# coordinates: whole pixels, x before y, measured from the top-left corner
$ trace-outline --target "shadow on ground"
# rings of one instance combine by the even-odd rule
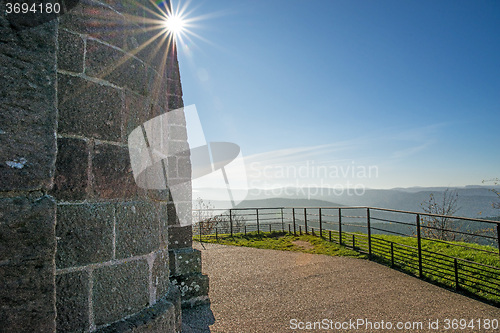
[[[183,309],[182,316],[182,333],[202,333],[211,332],[209,326],[215,324],[215,319],[209,304],[205,304],[207,305],[202,305],[191,308],[187,308]]]

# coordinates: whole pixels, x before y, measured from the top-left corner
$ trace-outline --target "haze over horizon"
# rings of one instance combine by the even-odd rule
[[[500,177],[499,131],[500,101],[500,1],[432,1],[404,2],[389,0],[375,2],[369,1],[269,1],[263,2],[218,0],[214,1],[180,2],[181,7],[186,5],[187,17],[204,18],[194,22],[190,30],[201,38],[191,36],[179,42],[178,49],[185,105],[196,104],[207,141],[229,141],[239,145],[245,158],[249,187],[317,186],[353,186],[360,184],[366,188],[445,187],[481,185],[482,181]],[[354,167],[356,172],[345,171]]]

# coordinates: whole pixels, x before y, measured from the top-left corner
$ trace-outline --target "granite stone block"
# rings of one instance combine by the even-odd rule
[[[121,137],[121,128],[122,96],[121,91],[112,87],[89,81],[82,78],[58,73],[59,97],[59,122],[58,131],[62,134],[67,134],[80,135],[85,137],[113,141],[120,141]]]
[[[94,40],[87,41],[86,62],[86,74],[92,77],[103,79],[121,87],[127,88],[142,95],[147,95],[148,72],[145,63],[139,60],[130,54],[114,48]]]
[[[181,293],[181,296],[183,303],[192,299],[199,297],[208,295],[209,289],[209,280],[208,276],[199,274],[193,274],[189,275],[185,275],[172,277],[172,283],[177,286],[178,286]]]
[[[137,197],[139,192],[133,176],[128,149],[125,147],[104,143],[95,144],[92,160],[92,165],[93,185],[94,193],[97,197],[105,199],[121,198],[121,199]]]
[[[57,332],[81,332],[88,329],[90,324],[88,298],[89,300],[89,274],[85,271],[79,271],[62,274],[56,276],[57,295]]]
[[[88,174],[89,162],[88,164],[89,149],[88,144],[85,140],[70,138],[58,138],[58,152],[56,164],[56,171],[54,181],[54,186],[51,192],[58,200],[84,200],[87,196],[87,189],[89,185]]]
[[[84,67],[84,42],[81,36],[61,29],[58,35],[58,41],[59,47],[57,57],[58,65],[58,69],[60,69],[77,73],[83,73]]]
[[[148,286],[149,266],[146,260],[135,260],[118,265],[106,266],[96,269],[93,273],[93,303],[95,322],[97,326],[105,324],[109,324],[119,320],[124,317],[131,315],[147,307],[149,303],[149,291]]]
[[[151,253],[160,247],[159,231],[160,225],[159,216],[154,204],[149,203],[131,202],[133,203],[116,204],[116,258],[124,258]]]
[[[58,206],[58,221],[56,229],[56,234],[58,238],[57,244],[56,265],[58,269],[85,265],[109,261],[113,258],[113,239],[114,217],[114,205],[111,203],[85,203],[83,204],[66,204]]]
[[[189,249],[173,250],[170,251],[170,267],[171,275],[175,276],[180,275],[186,275],[198,273],[201,273],[201,253],[199,250],[188,248]]]
[[[169,249],[187,248],[192,246],[192,226],[190,225],[185,227],[177,226],[170,226],[168,231],[169,241]]]

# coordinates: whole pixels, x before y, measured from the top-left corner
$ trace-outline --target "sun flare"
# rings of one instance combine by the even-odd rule
[[[183,18],[181,16],[173,14],[166,17],[165,20],[164,24],[167,31],[171,33],[175,36],[183,32],[185,27],[185,22]]]

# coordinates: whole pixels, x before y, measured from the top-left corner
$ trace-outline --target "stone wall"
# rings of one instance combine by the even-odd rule
[[[180,329],[180,304],[194,304],[207,300],[208,280],[201,273],[200,253],[191,248],[191,227],[180,227],[177,218],[179,214],[190,215],[191,204],[189,156],[170,156],[169,164],[175,177],[187,184],[183,202],[175,208],[168,190],[158,191],[138,188],[133,178],[127,145],[127,135],[147,120],[183,106],[180,78],[175,48],[158,29],[149,29],[158,9],[149,1],[85,0],[60,18],[31,29],[17,31],[2,21],[2,40],[0,74],[8,80],[8,90],[3,94],[0,133],[1,152],[0,169],[0,231],[1,247],[0,268],[2,305],[0,316],[9,332],[57,332],[154,330],[160,327],[174,331]],[[177,119],[178,130],[171,133],[169,140],[188,149],[184,119]]]
[[[7,332],[54,332],[56,314],[54,281],[56,240],[55,236],[56,214],[55,200],[46,194],[52,185],[56,158],[56,124],[57,120],[56,79],[56,60],[57,26],[54,21],[31,30],[13,31],[4,17],[0,16],[0,76],[2,80],[0,95],[0,296],[0,327]]]

